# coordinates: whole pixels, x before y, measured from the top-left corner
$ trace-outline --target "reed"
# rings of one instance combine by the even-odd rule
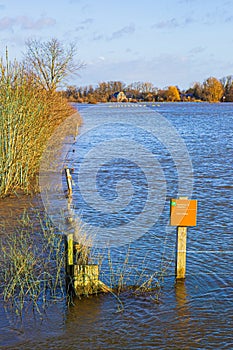
[[[135,257],[135,253],[133,248],[129,246],[120,249],[122,250],[107,249],[99,253],[98,250],[92,250],[92,261],[99,265],[100,273],[100,280],[104,282],[108,286],[109,286],[118,303],[121,312],[123,309],[123,303],[121,299],[121,295],[132,295],[134,296],[144,294],[149,295],[150,299],[156,302],[160,302],[160,296],[164,278],[167,274],[168,269],[170,266],[171,261],[167,261],[165,266],[162,263],[156,271],[152,271],[150,264],[150,258],[146,254],[140,262]]]
[[[61,95],[57,92],[49,92],[40,88],[35,85],[33,77],[29,76],[24,66],[15,61],[13,63],[9,61],[6,52],[6,59],[0,58],[0,163],[0,197],[22,190],[27,193],[35,189],[35,179],[39,169],[40,160],[48,140],[58,125],[64,121],[67,117],[74,113],[73,109]]]
[[[0,264],[0,283],[1,293],[5,302],[11,305],[17,314],[22,314],[23,310],[31,307],[41,313],[50,302],[66,298],[65,274],[64,267],[65,255],[64,240],[62,235],[58,235],[46,214],[33,213],[33,221],[26,212],[19,221],[14,233],[2,235],[0,241],[0,249],[1,253]]]

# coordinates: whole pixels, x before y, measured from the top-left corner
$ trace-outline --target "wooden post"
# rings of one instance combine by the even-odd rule
[[[187,227],[178,226],[177,229],[177,244],[176,263],[176,278],[177,280],[181,279],[185,279],[186,269],[186,255],[187,235]],[[188,197],[179,197],[179,199],[189,200],[188,199]]]
[[[186,251],[187,231],[187,227],[181,227],[181,226],[177,228],[177,242],[176,261],[176,279],[185,279],[186,269]]]
[[[82,249],[84,249],[82,246],[73,240],[73,234],[69,234],[65,236],[66,242],[66,279],[67,293],[72,296],[77,296],[95,294],[101,292],[111,292],[111,289],[107,287],[104,283],[99,280],[99,269],[98,265],[94,264],[88,264],[88,256],[82,257]]]
[[[66,257],[65,261],[66,267],[65,265],[66,275],[66,287],[68,295],[74,295],[73,286],[73,269],[74,271],[73,262],[73,234],[67,234],[69,235],[65,236],[65,247]]]
[[[73,234],[68,234],[67,240],[68,246],[67,256],[68,258],[68,265],[73,265]]]
[[[74,287],[76,295],[88,295],[93,294],[99,292],[99,272],[98,265],[95,265],[91,264],[93,265],[74,265]]]
[[[68,195],[72,195],[72,177],[70,173],[70,171],[66,166],[65,168],[65,174],[67,183],[68,191]]]

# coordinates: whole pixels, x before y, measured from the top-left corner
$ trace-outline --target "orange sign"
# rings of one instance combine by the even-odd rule
[[[175,226],[196,226],[197,201],[198,200],[178,199],[171,199],[171,203],[170,210],[171,208],[170,219],[170,225]]]

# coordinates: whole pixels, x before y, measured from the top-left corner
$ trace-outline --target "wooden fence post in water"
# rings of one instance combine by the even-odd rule
[[[65,174],[67,183],[68,191],[68,195],[72,195],[72,176],[71,176],[69,168],[65,167]]]
[[[185,278],[186,270],[186,251],[187,231],[187,227],[180,227],[180,225],[177,229],[177,241],[176,246],[177,244],[176,255],[176,279],[183,279]]]
[[[69,266],[73,265],[73,234],[68,234],[67,239],[67,250],[68,264]]]
[[[187,231],[187,226],[196,226],[196,222],[197,202],[196,200],[188,200],[188,197],[181,197],[178,199],[172,199],[170,209],[171,209],[170,218],[170,224],[173,226],[177,226],[176,249],[176,278],[177,280],[181,279],[185,279],[186,269],[186,253]]]
[[[66,240],[66,280],[67,290],[68,294],[77,296],[95,294],[101,292],[111,292],[111,289],[107,287],[104,283],[99,280],[99,268],[97,264],[88,264],[88,257],[82,258],[81,255],[83,247],[79,244],[73,241],[73,234],[69,234],[65,236]]]

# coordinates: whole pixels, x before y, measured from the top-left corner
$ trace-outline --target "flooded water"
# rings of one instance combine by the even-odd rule
[[[233,114],[233,104],[181,103],[142,106],[122,104],[100,105],[92,107],[79,107],[85,125],[80,130],[80,135],[68,156],[69,166],[73,168],[74,191],[73,198],[74,212],[82,217],[83,222],[96,228],[98,249],[104,249],[105,242],[111,246],[113,263],[121,264],[121,254],[130,242],[131,251],[130,262],[140,274],[144,263],[149,274],[166,265],[159,302],[150,293],[134,296],[124,292],[121,298],[123,309],[119,310],[119,303],[113,295],[99,295],[77,301],[68,311],[64,302],[51,306],[41,322],[26,315],[22,324],[2,307],[0,313],[0,349],[171,349],[232,349],[233,307],[233,228],[232,215],[233,211],[232,184],[233,134],[232,130]],[[169,200],[185,194],[198,200],[197,226],[188,228],[187,251],[187,266],[185,282],[175,283],[175,249],[176,239],[175,228],[169,227]],[[111,146],[110,141],[119,147],[122,135],[129,145],[123,148],[118,152]],[[87,192],[83,193],[82,181],[87,184]],[[156,162],[147,154],[147,150],[157,158]],[[111,160],[111,152],[115,153],[115,161]],[[144,147],[134,151],[140,143]],[[92,161],[84,164],[88,156]],[[15,205],[10,202],[11,212]],[[104,148],[99,147],[104,140]]]

